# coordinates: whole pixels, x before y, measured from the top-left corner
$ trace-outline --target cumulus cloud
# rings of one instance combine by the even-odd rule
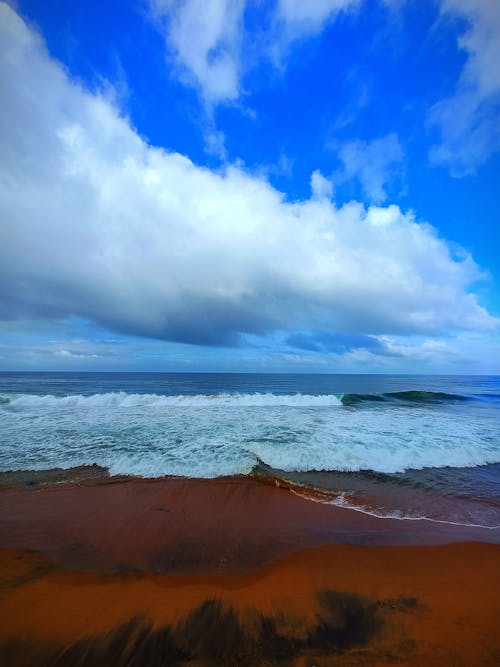
[[[372,335],[496,327],[496,322],[478,303],[469,285],[482,276],[470,255],[456,257],[430,226],[421,224],[395,206],[366,208],[355,201],[339,209],[326,197],[290,203],[266,181],[231,165],[218,172],[196,166],[187,157],[148,146],[107,98],[84,90],[49,56],[41,39],[5,4],[0,5],[0,144],[0,214],[2,239],[0,246],[0,315],[1,319],[82,317],[115,331],[174,341],[223,345],[237,344],[242,334],[260,335],[275,331],[338,331]],[[316,176],[320,191],[325,192],[325,184]]]
[[[496,0],[442,0],[442,12],[447,16],[465,19],[466,27],[458,42],[459,47],[467,53],[467,60],[454,94],[450,97],[439,102],[431,109],[430,122],[439,128],[442,142],[431,149],[430,157],[434,163],[448,166],[454,176],[462,176],[472,172],[500,148],[500,2]]]
[[[401,181],[402,167],[404,156],[403,150],[396,135],[392,133],[383,137],[370,141],[357,140],[343,144],[340,148],[338,154],[343,167],[337,175],[339,182],[358,180],[364,195],[371,203],[380,204],[387,200],[387,186],[395,181]]]

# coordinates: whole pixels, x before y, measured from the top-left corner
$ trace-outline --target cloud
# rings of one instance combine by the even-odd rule
[[[0,110],[0,214],[2,239],[0,246],[0,319],[81,317],[114,331],[172,341],[217,345],[241,345],[242,335],[262,335],[278,331],[333,331],[371,335],[490,328],[498,324],[478,303],[469,286],[482,275],[470,255],[455,256],[434,229],[394,206],[366,208],[355,201],[338,209],[327,197],[289,202],[262,177],[253,176],[232,165],[217,172],[196,166],[187,157],[147,145],[112,103],[102,95],[89,92],[71,80],[61,66],[50,58],[41,39],[6,4],[0,4],[0,85],[3,95]]]
[[[178,73],[182,81],[197,88],[203,99],[209,106],[236,100],[242,92],[241,80],[246,70],[261,60],[269,59],[280,65],[293,40],[318,34],[339,11],[358,5],[361,0],[317,0],[310,2],[295,0],[278,0],[275,6],[258,8],[267,15],[260,23],[261,27],[257,33],[250,34],[245,25],[245,12],[252,9],[252,3],[247,0],[149,0],[152,14],[164,36],[168,52],[176,64]]]
[[[284,30],[288,40],[318,33],[324,29],[327,23],[335,17],[338,13],[358,6],[362,0],[316,0],[313,2],[305,2],[302,0],[278,0],[276,11],[276,19],[284,24]]]
[[[359,181],[363,193],[370,202],[377,204],[384,203],[387,199],[386,187],[394,181],[401,180],[402,164],[404,157],[403,150],[396,135],[392,133],[381,138],[370,141],[357,140],[343,144],[340,148],[338,154],[343,166],[342,170],[337,175],[338,183],[354,179]]]
[[[338,354],[343,354],[358,349],[369,350],[374,353],[378,353],[385,354],[385,348],[376,337],[356,334],[342,334],[327,332],[296,332],[287,337],[286,342],[289,346],[308,351],[315,352],[328,352]]]
[[[437,103],[430,111],[430,123],[439,129],[441,136],[440,144],[433,146],[430,153],[431,162],[449,167],[453,176],[459,177],[473,172],[500,148],[500,3],[496,0],[442,0],[442,11],[444,15],[465,19],[466,27],[458,41],[459,47],[467,53],[467,59],[455,92],[452,96]]]
[[[279,345],[274,344],[273,352],[267,355],[266,362],[273,368],[280,370],[289,366],[298,370],[306,368],[321,372],[352,373],[366,372],[367,368],[372,372],[391,373],[458,373],[490,373],[499,371],[500,349],[498,336],[483,332],[461,332],[457,335],[437,338],[425,336],[367,336],[359,334],[340,334],[328,332],[298,332],[279,339]],[[281,359],[281,368],[276,362]]]
[[[324,177],[322,173],[318,170],[315,170],[311,176],[311,191],[313,198],[318,199],[331,199],[333,195],[333,185],[331,181]]]
[[[165,38],[167,47],[177,64],[181,78],[197,87],[207,102],[214,104],[224,100],[232,100],[238,97],[240,92],[241,49],[242,29],[245,0],[151,0],[152,14],[159,20]]]
[[[297,41],[319,35],[341,12],[358,11],[363,4],[362,0],[315,0],[311,3],[300,0],[278,0],[274,3],[257,7],[261,14],[258,29],[248,30],[245,21],[246,14],[256,8],[246,0],[149,0],[152,11],[164,36],[167,50],[181,80],[197,89],[207,108],[212,110],[217,104],[236,101],[244,92],[242,81],[246,72],[260,62],[267,61],[284,70],[286,58]],[[497,64],[500,60],[500,3],[496,0],[441,0],[442,15],[465,20],[466,26],[458,42],[459,47],[467,53],[467,61],[454,94],[434,105],[429,114],[429,124],[438,128],[441,141],[430,149],[430,158],[433,163],[447,166],[455,177],[471,173],[500,148],[500,69]],[[215,130],[206,134],[207,151],[224,155],[220,137]],[[367,185],[375,196],[372,201],[381,202],[386,200],[379,182]],[[381,0],[381,4],[394,8],[402,5],[402,0]]]

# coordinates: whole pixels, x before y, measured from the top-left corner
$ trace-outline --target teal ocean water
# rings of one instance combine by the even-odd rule
[[[112,473],[155,477],[167,475],[214,477],[225,475],[272,475],[296,482],[308,496],[308,489],[323,489],[326,501],[378,515],[411,520],[429,520],[478,525],[490,528],[500,525],[500,377],[423,376],[111,373],[5,373],[0,373],[0,471],[69,468],[96,463]]]

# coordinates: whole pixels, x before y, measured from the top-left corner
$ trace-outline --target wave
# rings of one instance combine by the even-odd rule
[[[418,390],[408,390],[410,391],[392,392],[384,394],[385,397],[391,399],[397,399],[415,402],[436,402],[457,401],[468,400],[466,396],[441,392],[426,391]]]
[[[478,490],[470,487],[465,495],[457,484],[457,479],[453,468],[442,469],[443,476],[450,478],[447,485],[439,487],[421,485],[413,479],[400,475],[377,473],[368,470],[348,473],[291,473],[271,468],[260,461],[249,474],[257,479],[285,488],[297,495],[314,502],[333,505],[370,515],[382,519],[395,519],[409,521],[426,521],[461,526],[491,529],[500,529],[500,500],[496,496],[496,490],[485,488],[483,494],[472,493]],[[436,470],[428,468],[421,471],[409,471],[433,475]],[[492,469],[490,475],[494,478],[498,466],[483,466]],[[461,477],[471,472],[463,468],[458,470]]]
[[[364,394],[348,393],[318,395],[314,394],[230,393],[187,395],[183,394],[175,395],[129,393],[121,391],[88,395],[71,395],[65,396],[24,394],[0,395],[0,407],[26,408],[87,408],[166,407],[172,406],[187,407],[215,407],[219,406],[250,407],[305,407],[338,406],[355,407],[362,404],[385,403],[394,403],[427,404],[470,400],[465,396],[440,392],[415,390],[376,394]]]
[[[285,406],[294,407],[339,406],[341,402],[338,396],[331,394],[320,395],[296,394],[288,394],[284,395],[268,393],[236,394],[223,393],[210,395],[183,395],[131,394],[124,392],[113,392],[86,396],[82,395],[75,395],[59,397],[52,395],[36,395],[24,394],[8,396],[0,396],[0,404],[4,406],[10,406],[14,408],[37,408],[42,407],[55,409],[64,408],[93,407],[97,408],[158,407],[216,407],[220,406],[249,407]]]
[[[368,501],[366,494],[357,484],[358,473],[349,473],[351,478],[347,485],[345,479],[341,481],[338,476],[332,476],[336,483],[330,488],[315,485],[312,479],[307,480],[307,475],[290,475],[283,471],[272,469],[260,460],[248,475],[256,479],[285,488],[293,494],[313,502],[335,506],[369,515],[381,519],[392,519],[404,521],[419,521],[490,530],[500,530],[500,508],[493,498],[486,498],[482,500],[443,493],[436,488],[432,493],[430,489],[423,491],[415,484],[413,495],[394,493],[395,489],[383,483],[391,477],[391,482],[398,484],[401,480],[396,477],[371,471],[361,471],[362,476],[375,477],[379,480],[377,485],[372,485],[372,495],[376,490],[379,497],[378,502]],[[342,485],[352,487],[349,491],[341,490]],[[405,507],[397,507],[401,502]]]
[[[341,403],[345,406],[355,406],[362,403],[369,402],[386,402],[384,396],[380,394],[357,394],[349,393],[347,394],[343,394],[341,398]]]
[[[392,401],[418,403],[437,403],[463,401],[470,400],[468,397],[462,395],[420,390],[405,390],[407,391],[390,392],[379,394],[343,394],[341,400],[342,404],[346,406],[353,406],[367,402],[388,402]]]
[[[359,492],[365,494],[377,494],[384,488],[384,493],[396,495],[406,494],[410,490],[420,494],[433,490],[447,496],[481,502],[483,496],[495,499],[495,506],[500,510],[500,497],[498,493],[498,480],[500,473],[500,463],[489,463],[463,467],[443,466],[434,467],[408,468],[403,472],[390,473],[368,469],[363,469],[350,471],[328,470],[287,471],[269,466],[259,458],[249,474],[257,478],[268,479],[279,479],[295,485],[307,487],[329,492],[348,488],[352,492]]]
[[[146,476],[169,474],[210,477],[224,474],[246,474],[259,460],[274,468],[299,473],[319,471],[397,473],[412,469],[452,467],[469,468],[500,462],[500,442],[498,438],[498,415],[494,409],[484,409],[473,401],[461,405],[461,414],[453,409],[425,408],[407,401],[399,410],[400,400],[383,398],[383,402],[370,401],[354,408],[344,406],[340,396],[329,394],[232,393],[188,395],[141,394],[120,391],[97,394],[61,396],[2,393],[7,403],[0,406],[1,431],[0,436],[0,469],[27,467],[36,461],[52,467],[93,463],[109,467],[113,474],[138,474]]]
[[[460,527],[476,528],[488,530],[496,530],[500,529],[500,525],[496,523],[492,524],[463,519],[464,520],[454,520],[446,518],[438,518],[421,514],[422,515],[412,514],[399,510],[393,510],[381,508],[371,508],[365,505],[356,503],[349,498],[349,494],[343,492],[339,493],[336,497],[328,501],[320,499],[310,498],[306,495],[295,492],[307,499],[329,504],[365,514],[381,519],[389,519],[405,521],[419,521],[450,525]]]

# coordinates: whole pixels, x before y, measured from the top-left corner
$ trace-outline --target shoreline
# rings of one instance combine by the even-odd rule
[[[66,468],[56,468],[37,470],[23,469],[0,472],[0,490],[11,487],[40,487],[73,483],[84,484],[110,483],[139,480],[146,481],[193,480],[197,481],[224,480],[254,480],[283,487],[306,499],[349,509],[381,519],[392,519],[494,530],[500,528],[500,501],[494,487],[500,473],[500,464],[487,464],[483,466],[476,466],[474,475],[481,476],[480,483],[470,475],[469,469],[452,468],[432,469],[411,469],[401,473],[378,473],[370,470],[348,471],[286,471],[271,467],[260,461],[248,472],[211,477],[189,477],[182,475],[143,476],[132,473],[111,473],[109,469],[95,463]],[[489,490],[481,495],[481,484]]]
[[[94,470],[94,478],[29,486],[9,486],[0,489],[0,548],[11,547],[40,551],[50,557],[58,566],[108,572],[120,570],[193,571],[240,574],[298,550],[328,544],[351,544],[363,546],[437,545],[458,542],[487,542],[500,545],[500,528],[493,529],[395,518],[379,518],[352,508],[331,504],[326,495],[272,478],[234,477],[209,479],[170,477],[162,478],[104,477]]]
[[[349,509],[303,498],[291,486],[251,477],[209,479],[163,478],[156,479],[96,477],[75,481],[0,488],[0,662],[8,666],[113,664],[118,665],[279,665],[297,667],[348,665],[495,665],[500,655],[497,621],[500,610],[500,582],[497,575],[500,552],[500,531],[374,517]]]

